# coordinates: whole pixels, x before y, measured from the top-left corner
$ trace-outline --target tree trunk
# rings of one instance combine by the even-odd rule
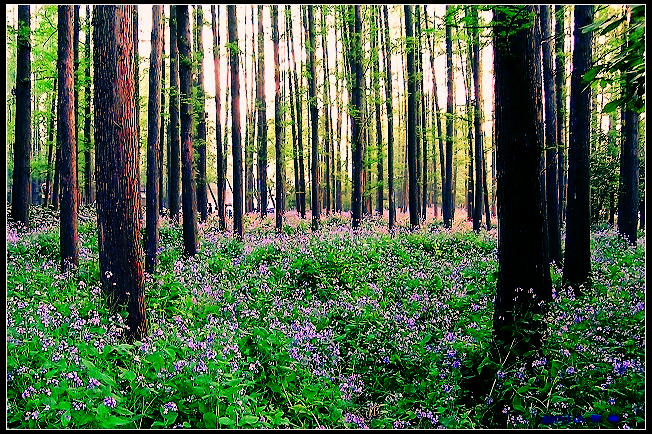
[[[80,28],[79,5],[75,5],[73,11],[73,59],[74,105],[75,131],[75,139],[76,147],[74,157],[75,172],[76,174],[75,184],[77,197],[77,204],[79,205],[81,201],[81,198],[79,186],[79,170],[78,166],[79,156],[79,114],[79,73],[79,40]]]
[[[315,36],[313,10],[313,6],[311,4],[308,8],[308,47],[308,63],[307,68],[310,74],[308,82],[308,93],[310,110],[311,126],[311,147],[312,151],[311,160],[311,200],[312,222],[312,229],[317,230],[319,226],[320,212],[318,193],[318,179],[317,175],[318,161],[318,114],[315,87],[316,74],[315,63]]]
[[[48,199],[52,196],[50,195],[52,164],[52,152],[54,144],[54,120],[56,111],[57,89],[57,78],[55,77],[53,81],[53,89],[51,105],[49,122],[48,131],[48,160],[46,180],[46,184],[44,206],[47,207],[48,205]]]
[[[147,336],[147,323],[144,296],[144,279],[141,240],[138,218],[137,162],[138,152],[136,133],[133,65],[134,43],[131,33],[133,6],[95,6],[93,18],[93,44],[96,48],[93,52],[94,74],[94,97],[95,119],[94,140],[96,148],[96,171],[100,275],[104,289],[111,297],[119,302],[128,301],[128,335],[133,341]]]
[[[259,208],[261,219],[266,217],[267,211],[267,130],[266,109],[265,86],[264,40],[263,27],[263,6],[258,4],[258,64],[256,86],[256,104],[258,116],[258,188],[260,197]]]
[[[322,5],[320,10],[321,26],[320,26],[322,46],[322,60],[323,58],[322,68],[324,81],[323,84],[323,95],[324,121],[325,129],[324,140],[325,162],[325,192],[324,199],[327,216],[330,213],[332,204],[331,198],[333,185],[332,182],[332,175],[333,167],[330,160],[331,151],[333,147],[333,138],[331,120],[329,91],[330,87],[328,66],[326,35],[327,31],[326,26],[326,15],[325,11],[326,5]]]
[[[638,154],[639,114],[627,105],[622,111],[623,127],[622,147],[620,157],[620,175],[618,197],[618,233],[632,245],[636,245],[637,239],[639,197],[639,158]],[[631,79],[625,78],[626,93],[633,94]],[[626,32],[626,41],[623,47],[624,51],[629,43],[629,35]]]
[[[551,37],[550,6],[541,6],[540,24],[542,31],[543,79],[545,98],[545,178],[547,225],[549,252],[549,259],[561,264],[561,237],[559,225],[557,174],[557,122],[556,92],[553,74],[552,52],[551,47],[552,41]]]
[[[568,180],[568,193],[566,223],[566,248],[563,273],[563,280],[574,287],[578,292],[578,286],[589,281],[591,266],[590,261],[590,219],[589,176],[590,108],[590,89],[581,79],[591,66],[591,52],[592,32],[583,33],[582,28],[593,23],[593,6],[576,6],[574,13],[575,18],[573,64],[571,79],[571,107],[569,131]]]
[[[192,74],[191,70],[192,58],[190,43],[190,27],[188,6],[177,6],[176,12],[177,18],[177,39],[179,62],[180,99],[181,143],[182,165],[182,192],[184,252],[191,257],[197,253],[197,219],[195,183],[193,177],[192,113],[193,109],[191,102],[191,86]]]
[[[417,88],[416,84],[415,65],[415,46],[408,43],[407,50],[407,87],[407,146],[409,207],[410,225],[413,229],[419,226],[418,190],[417,154],[416,119],[417,109],[416,92]],[[412,6],[404,6],[406,37],[409,42],[413,37],[413,27]]]
[[[91,161],[91,141],[90,137],[91,123],[91,78],[90,74],[91,54],[91,50],[90,23],[85,31],[86,35],[85,54],[86,58],[85,79],[85,97],[84,120],[84,160],[85,164],[84,169],[84,175],[85,185],[84,187],[85,197],[86,204],[93,203]],[[90,22],[90,6],[86,5],[86,19]]]
[[[165,21],[164,8],[162,11],[162,46],[161,69],[161,88],[160,99],[161,103],[160,114],[159,150],[158,171],[158,178],[159,184],[158,188],[159,198],[159,212],[162,216],[164,205],[164,147],[165,141],[164,137],[165,129],[165,124],[164,113],[166,112],[165,103],[165,93],[164,89],[166,85],[165,80]]]
[[[564,43],[565,34],[564,23],[564,16],[565,8],[560,5],[555,5],[555,48],[556,52],[555,59],[555,76],[557,117],[556,121],[557,131],[557,162],[558,210],[559,216],[558,220],[561,226],[564,220],[565,198],[565,179],[564,175],[565,171],[565,129],[566,107],[566,98],[565,85],[566,81],[565,68]]]
[[[543,202],[540,169],[542,165],[543,148],[542,135],[537,133],[540,87],[536,39],[534,26],[521,22],[513,24],[521,30],[507,32],[508,21],[503,11],[495,10],[493,19],[499,24],[494,32],[494,57],[496,112],[496,141],[498,186],[497,197],[499,234],[498,243],[498,278],[494,317],[494,335],[501,357],[507,353],[509,345],[516,339],[514,349],[520,354],[540,346],[540,324],[529,315],[540,311],[540,301],[551,300],[551,285],[548,260],[545,247],[545,214],[542,206]],[[534,334],[530,340],[522,340],[519,323],[522,319],[528,324],[524,326]],[[536,7],[528,6],[526,12],[534,13]]]
[[[454,89],[452,56],[451,14],[452,8],[447,4],[445,21],[446,43],[447,98],[446,135],[445,174],[445,180],[442,194],[443,198],[442,209],[444,228],[451,228],[454,215],[453,205],[452,178],[452,165],[453,141]]]
[[[194,85],[196,98],[196,105],[193,109],[196,117],[196,133],[195,140],[193,145],[197,151],[196,184],[196,190],[197,210],[199,213],[201,222],[205,221],[207,217],[206,161],[206,123],[203,62],[203,5],[196,5],[194,8],[194,16],[195,20],[194,31],[194,49],[195,61],[197,64],[197,74],[195,77]]]
[[[133,13],[132,17],[133,27],[132,29],[133,33],[134,60],[133,67],[135,95],[136,104],[134,108],[136,117],[135,120],[136,123],[138,151],[137,166],[137,171],[138,177],[137,181],[138,189],[138,223],[140,228],[142,217],[141,194],[140,163],[140,102],[139,89],[140,85],[139,76],[139,46],[138,23],[138,4],[133,9]]]
[[[58,58],[57,65],[59,85],[58,98],[58,124],[61,147],[61,200],[60,231],[61,269],[65,272],[69,267],[78,265],[78,251],[77,211],[78,205],[77,176],[75,163],[76,149],[74,106],[73,46],[73,6],[58,6]]]
[[[272,35],[273,45],[274,69],[275,95],[275,159],[276,163],[275,178],[276,188],[275,225],[276,231],[280,233],[282,229],[283,205],[284,201],[282,169],[282,159],[281,122],[282,124],[281,113],[280,78],[279,69],[279,41],[278,18],[278,5],[271,5],[271,12]]]
[[[18,25],[19,31],[17,37],[16,99],[15,137],[14,146],[14,164],[12,180],[12,199],[11,218],[29,227],[29,206],[31,202],[31,177],[30,172],[31,134],[31,116],[31,56],[30,31],[30,5],[18,5]],[[58,194],[54,197],[58,198]]]
[[[289,39],[293,42],[290,46],[290,53],[292,57],[291,70],[292,68],[292,82],[294,85],[292,92],[295,96],[296,121],[297,133],[297,146],[299,173],[298,177],[299,181],[297,188],[298,193],[297,196],[298,203],[297,208],[301,218],[305,218],[305,180],[303,156],[303,134],[302,127],[303,119],[302,102],[300,89],[301,85],[297,77],[296,68],[296,60],[294,48],[295,42],[293,35],[291,24],[287,29]],[[291,10],[289,10],[290,22],[292,18]]]
[[[379,6],[374,6],[372,10],[373,16],[373,22],[371,30],[371,40],[372,74],[374,94],[374,105],[375,113],[376,133],[377,153],[376,157],[377,169],[376,196],[376,211],[381,217],[383,213],[383,154],[382,127],[381,120],[381,107],[379,74],[380,66],[380,48],[377,42],[377,36],[379,29]]]
[[[213,40],[214,72],[215,76],[216,120],[216,134],[217,186],[217,202],[219,225],[219,230],[222,231],[226,230],[224,196],[224,186],[225,182],[224,175],[225,169],[223,165],[224,156],[222,142],[221,105],[221,99],[220,52],[220,35],[218,26],[219,12],[219,5],[217,9],[217,18],[216,15],[216,9],[215,5],[211,5],[211,12]]]
[[[179,60],[177,38],[177,25],[176,6],[170,5],[170,83],[169,110],[170,116],[168,140],[169,140],[170,154],[168,161],[168,198],[170,210],[170,216],[172,221],[178,221],[179,215],[179,180],[180,144],[179,121]]]
[[[162,35],[162,6],[153,5],[152,11],[151,53],[150,57],[149,80],[148,125],[147,168],[146,193],[146,223],[145,246],[145,270],[149,273],[153,273],[156,269],[159,228],[159,171],[160,147],[159,142],[163,139],[160,135],[161,113],[161,85],[162,51],[163,40]]]
[[[230,63],[232,128],[233,170],[233,198],[234,220],[234,233],[240,240],[243,236],[242,215],[242,159],[241,138],[240,115],[240,91],[239,66],[237,52],[231,48],[229,57]],[[229,39],[229,45],[232,47],[237,47],[238,43],[236,13],[236,7],[233,5],[227,5],[227,16]]]
[[[383,54],[385,65],[385,78],[386,104],[388,124],[387,134],[388,160],[388,190],[389,212],[389,227],[390,231],[394,228],[396,217],[394,190],[394,159],[393,148],[394,144],[393,127],[392,87],[392,69],[389,28],[388,11],[387,5],[383,5],[384,22],[383,31],[381,34],[384,49]]]

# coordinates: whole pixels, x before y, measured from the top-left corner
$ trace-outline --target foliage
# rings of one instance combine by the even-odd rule
[[[36,206],[31,212],[36,225],[30,231],[10,224],[7,228],[7,418],[9,427],[129,428],[186,427],[201,428],[270,427],[343,428],[440,427],[473,428],[495,426],[491,415],[502,414],[496,402],[508,402],[508,427],[543,427],[541,415],[605,414],[599,427],[644,425],[644,237],[635,249],[620,240],[611,228],[593,233],[594,286],[580,299],[562,289],[560,270],[553,268],[554,296],[545,316],[548,326],[542,350],[529,358],[538,362],[527,366],[524,358],[510,357],[501,366],[489,358],[497,268],[496,232],[447,231],[434,224],[411,234],[403,227],[390,235],[383,219],[369,220],[356,233],[339,216],[328,219],[319,233],[312,233],[296,217],[285,222],[290,235],[275,233],[272,220],[247,219],[244,242],[217,232],[214,214],[201,226],[201,250],[195,258],[183,257],[181,228],[162,219],[160,261],[157,274],[145,276],[150,335],[131,345],[123,341],[125,311],[109,312],[103,300],[99,280],[96,226],[93,208],[81,207],[80,267],[63,275],[58,270],[58,216]],[[473,391],[483,377],[493,383],[490,394]],[[610,412],[622,417],[616,425],[605,420]]]

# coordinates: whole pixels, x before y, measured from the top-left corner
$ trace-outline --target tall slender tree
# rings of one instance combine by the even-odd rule
[[[179,60],[177,38],[177,23],[176,6],[172,5],[170,7],[170,81],[169,112],[170,116],[168,137],[170,152],[168,162],[168,199],[171,219],[178,222],[180,205],[179,200],[180,146],[179,119]]]
[[[61,204],[60,229],[61,268],[65,271],[71,266],[77,266],[79,253],[78,244],[77,215],[78,200],[75,163],[76,147],[74,105],[73,50],[73,6],[58,6],[58,56],[57,65],[59,85],[58,102],[58,124],[61,147]]]
[[[93,200],[92,187],[91,156],[91,142],[90,138],[91,122],[91,78],[90,74],[91,56],[90,18],[90,6],[86,5],[86,15],[87,25],[85,31],[85,56],[86,60],[85,71],[85,96],[84,119],[84,164],[84,182],[85,202],[90,204]]]
[[[203,62],[203,5],[196,5],[194,8],[194,59],[197,64],[194,85],[194,92],[196,96],[196,104],[193,110],[196,117],[196,133],[193,145],[197,151],[196,168],[196,190],[197,210],[200,215],[200,221],[204,221],[207,217],[207,198],[206,175],[206,123]]]
[[[326,12],[327,5],[322,5],[320,9],[320,19],[321,17],[320,27],[322,50],[323,94],[324,124],[325,133],[324,138],[325,162],[325,193],[324,198],[326,214],[330,213],[332,201],[331,202],[332,185],[331,180],[333,167],[330,163],[330,159],[332,144],[332,133],[329,90],[330,86],[329,77],[326,36],[327,32],[326,21]]]
[[[592,32],[581,30],[593,22],[593,6],[576,6],[574,13],[574,36],[573,65],[571,78],[570,101],[571,112],[569,122],[568,179],[566,229],[566,247],[563,272],[563,280],[580,292],[579,285],[586,283],[590,277],[590,203],[589,174],[590,110],[590,88],[583,81],[583,76],[591,68],[592,50]]]
[[[448,228],[452,227],[452,222],[454,217],[452,185],[453,175],[452,177],[453,167],[452,161],[453,147],[453,143],[454,89],[452,55],[452,7],[447,4],[446,9],[445,23],[447,87],[446,138],[445,171],[445,181],[443,182],[442,199],[442,210],[444,227]]]
[[[557,140],[557,102],[553,71],[553,63],[551,46],[553,42],[551,35],[551,6],[541,5],[540,19],[542,42],[543,74],[545,117],[545,177],[546,199],[547,226],[549,253],[549,259],[561,264],[561,237],[559,225],[557,173],[557,151],[558,147]]]
[[[256,79],[256,103],[258,118],[258,148],[257,153],[258,159],[259,207],[261,218],[265,218],[267,211],[267,129],[266,110],[265,87],[264,39],[263,26],[263,6],[258,4],[258,51],[257,53],[258,67]]]
[[[281,113],[280,79],[279,62],[279,40],[278,17],[278,5],[271,5],[271,12],[272,36],[273,46],[274,68],[275,98],[275,151],[276,169],[275,182],[276,186],[275,227],[277,232],[282,231],[282,223],[284,195],[283,190],[282,163],[283,158],[282,153],[281,128],[282,124]]]
[[[417,141],[415,128],[416,122],[416,107],[417,103],[416,98],[416,85],[415,62],[414,57],[415,47],[413,41],[413,14],[411,6],[404,5],[406,36],[408,42],[407,49],[407,84],[408,88],[407,101],[407,145],[409,208],[410,225],[414,228],[419,226],[418,192],[417,189],[417,160],[416,155]]]
[[[311,127],[311,166],[311,199],[312,221],[312,229],[317,230],[319,226],[320,212],[318,193],[318,178],[317,174],[318,162],[318,114],[315,87],[316,76],[315,59],[315,32],[314,25],[313,6],[309,4],[307,12],[307,19],[308,33],[307,38],[308,62],[307,69],[310,76],[308,80],[308,94],[310,111]]]
[[[235,6],[227,5],[227,16],[229,39],[230,52],[231,100],[232,124],[233,173],[233,197],[234,219],[234,234],[241,239],[243,235],[242,218],[242,159],[241,138],[240,115],[240,86],[239,75],[237,22]]]
[[[197,251],[197,217],[195,184],[193,176],[192,114],[193,108],[191,102],[191,74],[192,54],[190,44],[190,27],[188,6],[177,6],[176,10],[177,26],[177,39],[179,63],[180,100],[181,142],[182,170],[182,191],[184,251],[187,255],[194,256]]]
[[[138,177],[137,181],[138,185],[138,211],[139,215],[138,224],[140,225],[142,218],[141,195],[140,197],[141,188],[140,165],[140,89],[139,50],[138,14],[138,4],[133,9],[132,21],[133,23],[132,31],[134,52],[133,67],[136,106],[134,108],[136,116],[137,141],[138,145],[137,171]]]
[[[80,5],[74,5],[73,14],[73,65],[74,95],[74,106],[75,128],[75,138],[76,148],[74,158],[75,171],[77,175],[75,180],[76,186],[77,202],[79,206],[81,199],[79,185],[79,170],[78,166],[79,156],[79,91],[80,84],[79,75],[79,45],[80,23]]]
[[[158,188],[159,198],[159,213],[162,214],[164,206],[164,161],[165,135],[165,115],[166,111],[165,102],[165,86],[166,88],[165,75],[165,12],[163,8],[161,21],[162,23],[162,42],[161,71],[161,91],[160,98],[161,102],[160,117],[159,148],[158,173],[158,178],[159,184]]]
[[[383,187],[384,183],[383,176],[383,148],[382,135],[381,112],[380,85],[380,47],[377,41],[379,29],[379,5],[372,7],[371,36],[371,41],[370,45],[371,49],[372,84],[374,93],[374,106],[376,129],[376,133],[377,151],[376,155],[377,171],[376,194],[376,212],[382,216],[383,212]]]
[[[623,128],[622,145],[620,156],[620,172],[618,196],[618,232],[631,244],[637,244],[637,239],[639,196],[639,158],[638,154],[639,114],[631,106],[631,102],[622,109]],[[636,95],[632,82],[631,73],[624,73],[624,84],[627,94]],[[622,48],[624,52],[631,43],[630,36],[626,34],[626,39]],[[628,9],[627,25],[631,19],[631,5]],[[644,213],[643,211],[642,227],[644,228]]]
[[[148,125],[147,168],[146,191],[146,217],[145,270],[152,274],[155,270],[157,259],[159,221],[159,160],[161,156],[159,143],[162,139],[160,134],[161,112],[161,86],[162,52],[163,39],[162,34],[162,5],[153,5],[152,11],[151,53],[150,57],[149,80]]]
[[[220,34],[218,25],[219,15],[219,5],[217,8],[217,17],[216,14],[216,6],[211,4],[212,31],[213,35],[213,53],[215,81],[216,117],[216,134],[217,186],[217,204],[219,224],[219,229],[223,231],[226,227],[225,220],[224,193],[225,184],[223,162],[222,130],[221,117],[221,95],[220,54]]]
[[[565,32],[565,21],[564,19],[565,7],[561,5],[555,5],[555,76],[557,119],[556,118],[557,132],[556,138],[557,144],[557,160],[558,208],[560,227],[563,223],[565,206],[565,142],[566,96],[565,85],[566,81],[565,62],[564,44]]]
[[[362,206],[361,172],[362,166],[362,120],[361,116],[363,79],[362,74],[362,45],[361,41],[362,25],[359,5],[348,6],[346,21],[348,25],[348,29],[344,38],[347,43],[345,54],[349,70],[347,75],[351,77],[351,81],[348,86],[351,93],[351,99],[349,103],[349,113],[351,120],[351,134],[350,138],[351,144],[353,183],[351,203],[352,211],[352,227],[356,228],[360,226]]]
[[[14,165],[12,177],[12,204],[11,215],[13,219],[27,226],[29,225],[29,207],[31,199],[30,153],[32,148],[31,103],[32,94],[31,87],[31,71],[30,14],[30,5],[18,5],[17,55],[16,80],[16,107],[14,153]]]
[[[534,15],[535,7],[529,6],[524,10],[519,6],[511,8],[497,8],[494,12],[494,20],[497,24],[494,33],[494,58],[496,113],[496,142],[498,183],[497,198],[499,227],[498,252],[498,277],[494,319],[494,334],[501,357],[507,353],[510,344],[515,343],[514,350],[521,354],[537,345],[541,335],[540,324],[529,314],[540,311],[540,302],[551,299],[551,287],[549,266],[545,248],[545,215],[543,205],[540,170],[542,164],[543,148],[542,135],[537,133],[538,111],[537,103],[540,99],[540,85],[536,39],[530,16]],[[528,341],[516,332],[515,322],[525,321],[530,332],[534,333]]]
[[[133,65],[134,43],[131,33],[133,6],[124,5],[116,6],[99,5],[93,8],[93,57],[94,71],[93,75],[95,119],[94,140],[96,148],[96,171],[100,276],[104,289],[114,301],[128,303],[128,335],[133,341],[147,335],[147,321],[144,296],[145,292],[140,227],[138,220],[138,198],[137,165],[138,151],[136,133]]]
[[[383,9],[384,24],[382,28],[381,36],[384,48],[383,53],[383,57],[385,65],[385,100],[387,115],[387,122],[388,172],[388,191],[389,213],[389,229],[392,230],[395,224],[395,218],[394,175],[394,155],[393,151],[394,143],[393,118],[392,89],[392,80],[391,42],[389,32],[388,6],[384,4]]]

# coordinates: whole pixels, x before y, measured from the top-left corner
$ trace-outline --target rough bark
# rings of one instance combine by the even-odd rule
[[[65,271],[71,266],[77,266],[79,253],[78,242],[77,217],[78,200],[77,179],[75,160],[76,147],[74,104],[73,47],[73,6],[58,6],[58,54],[57,65],[59,85],[58,96],[58,124],[61,149],[61,197],[60,234],[61,268]]]
[[[579,291],[578,285],[588,283],[591,267],[590,258],[590,198],[589,179],[590,125],[590,89],[581,79],[591,66],[592,52],[591,46],[592,36],[591,32],[583,33],[582,28],[593,23],[593,6],[576,6],[574,13],[575,18],[573,64],[571,79],[570,104],[571,109],[569,123],[568,177],[565,254],[563,273],[563,280]]]
[[[32,92],[31,87],[31,68],[30,19],[30,5],[18,5],[18,14],[17,57],[16,78],[16,107],[14,153],[14,164],[12,180],[12,199],[11,218],[29,227],[29,206],[31,202],[31,189],[30,156],[32,146],[31,107]]]
[[[147,335],[147,323],[144,294],[144,281],[140,226],[138,219],[138,176],[137,167],[138,147],[136,135],[133,62],[135,53],[132,35],[132,6],[94,6],[93,20],[94,106],[96,114],[95,119],[94,139],[96,152],[96,172],[100,274],[104,290],[117,302],[128,302],[128,336],[134,341]]]
[[[195,182],[193,176],[192,112],[193,108],[191,102],[191,88],[192,74],[191,70],[192,58],[190,43],[190,27],[188,6],[177,6],[176,10],[177,20],[177,39],[179,62],[180,107],[180,116],[181,130],[180,134],[182,163],[182,192],[184,252],[192,257],[197,251],[197,218]]]
[[[152,23],[149,77],[148,126],[147,161],[146,200],[145,264],[145,270],[149,273],[153,273],[156,267],[159,232],[159,161],[162,157],[160,150],[160,142],[162,138],[160,134],[161,128],[161,86],[162,52],[163,39],[162,34],[162,6],[153,5],[152,10]]]

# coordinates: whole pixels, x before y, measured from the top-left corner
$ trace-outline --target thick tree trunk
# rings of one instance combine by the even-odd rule
[[[575,18],[573,64],[571,79],[570,123],[569,127],[568,184],[566,226],[566,248],[563,273],[563,280],[578,290],[578,286],[587,282],[590,277],[590,211],[589,168],[590,116],[590,89],[581,79],[591,66],[592,54],[591,44],[592,40],[592,32],[583,33],[582,29],[593,22],[593,6],[576,6],[574,13]]]
[[[138,152],[137,165],[137,171],[138,177],[137,181],[138,187],[138,210],[139,216],[138,223],[140,228],[142,218],[141,194],[140,159],[140,98],[139,89],[140,85],[139,68],[139,46],[138,23],[138,4],[133,9],[132,22],[133,24],[132,31],[134,52],[133,67],[135,95],[136,106],[134,107],[136,118],[135,118],[137,133]]]
[[[161,79],[163,38],[162,37],[162,6],[153,5],[152,11],[151,53],[150,57],[149,80],[148,126],[147,163],[146,196],[146,223],[145,246],[145,270],[149,273],[153,273],[156,269],[159,228],[159,171],[160,147],[159,143],[162,138],[160,134],[161,120]]]
[[[136,133],[133,65],[134,43],[131,33],[133,6],[94,6],[93,29],[94,97],[95,119],[94,140],[96,148],[96,170],[100,275],[104,289],[111,297],[119,302],[128,301],[128,336],[134,341],[147,335],[147,324],[144,295],[144,281],[140,226],[138,220],[137,161],[138,153]]]
[[[48,207],[48,201],[51,196],[50,192],[51,188],[52,158],[54,143],[54,120],[56,111],[57,89],[57,78],[55,77],[53,81],[53,89],[50,113],[48,131],[48,159],[46,181],[46,185],[44,202],[44,206]]]
[[[231,101],[232,123],[233,174],[233,198],[234,220],[234,234],[239,238],[243,238],[242,213],[242,159],[241,138],[240,115],[240,92],[239,65],[237,52],[231,49],[230,52]],[[227,16],[229,39],[230,46],[238,47],[236,8],[234,5],[227,5]]]
[[[168,197],[170,212],[171,221],[178,221],[179,215],[179,180],[180,144],[179,121],[179,62],[177,38],[177,27],[176,6],[172,5],[170,7],[170,85],[169,108],[170,117],[168,138],[169,142],[170,154],[168,161]]]
[[[195,183],[193,177],[192,113],[193,109],[191,102],[191,87],[192,75],[191,70],[192,56],[190,44],[190,27],[188,6],[177,6],[176,12],[177,18],[177,39],[179,63],[180,98],[181,144],[182,166],[182,191],[184,252],[191,257],[197,253],[197,216]]]
[[[442,210],[444,227],[448,228],[452,227],[452,222],[454,217],[452,183],[453,163],[452,165],[453,141],[454,91],[452,56],[452,51],[451,6],[447,5],[446,10],[445,24],[446,40],[447,99],[446,134],[445,173],[445,180],[442,195]]]
[[[215,78],[216,118],[216,155],[217,165],[216,169],[217,177],[217,205],[219,224],[219,230],[223,232],[226,228],[225,217],[224,193],[225,187],[224,188],[225,181],[224,177],[225,169],[223,166],[224,155],[222,141],[221,106],[221,96],[220,53],[220,35],[218,26],[219,14],[219,5],[217,8],[217,17],[216,14],[216,6],[211,4],[211,12],[213,40],[214,72]]]
[[[267,129],[266,108],[265,85],[264,41],[263,26],[263,6],[258,4],[258,64],[256,86],[256,104],[258,116],[258,180],[258,187],[260,199],[259,204],[259,209],[261,218],[265,218],[267,213]]]
[[[18,25],[19,31],[17,37],[16,97],[15,139],[14,144],[14,164],[12,180],[12,199],[11,218],[29,227],[29,206],[31,202],[31,189],[30,156],[32,146],[31,107],[31,47],[29,34],[30,24],[30,5],[18,5]],[[58,179],[55,175],[55,184]],[[58,194],[53,197],[58,198]]]
[[[277,232],[281,232],[282,228],[283,207],[284,199],[282,169],[282,152],[281,129],[282,125],[281,112],[280,78],[279,63],[279,41],[278,18],[278,5],[271,5],[271,12],[272,35],[273,45],[274,69],[275,97],[275,154],[276,168],[275,172],[276,194],[275,217],[275,227]]]
[[[74,105],[75,131],[75,138],[76,148],[74,158],[75,171],[76,175],[75,183],[77,198],[77,204],[79,205],[81,201],[81,198],[79,186],[79,170],[78,166],[79,156],[79,89],[79,44],[80,24],[79,5],[75,5],[73,11],[73,59]]]
[[[86,58],[85,79],[85,97],[84,120],[84,164],[84,179],[85,183],[84,187],[85,197],[85,202],[88,204],[94,201],[92,186],[91,157],[91,141],[90,137],[91,123],[91,77],[90,73],[91,55],[91,50],[90,23],[85,33],[86,33],[86,41],[85,54]],[[90,6],[86,5],[86,14],[87,20],[90,20]]]
[[[507,33],[505,12],[497,10],[493,12],[495,21],[502,24],[494,30],[494,53],[496,112],[496,143],[498,186],[497,195],[499,234],[498,243],[498,278],[494,317],[494,335],[502,358],[506,354],[511,343],[516,339],[514,349],[521,353],[539,346],[541,324],[531,318],[530,313],[540,311],[540,302],[551,299],[551,284],[548,260],[545,247],[545,214],[542,206],[543,202],[540,169],[542,165],[543,147],[542,135],[537,132],[539,119],[540,85],[536,39],[534,26],[521,22],[515,24],[520,30]],[[526,321],[528,330],[535,333],[529,341],[522,340],[519,327],[514,327],[521,320]],[[533,13],[536,7],[528,6],[527,12]]]
[[[74,158],[77,154],[76,149],[74,106],[73,37],[73,6],[58,6],[58,56],[57,65],[59,85],[58,98],[58,124],[61,147],[61,199],[60,232],[61,268],[65,271],[71,266],[77,266],[79,250],[78,245],[77,212],[78,205],[77,176]]]

